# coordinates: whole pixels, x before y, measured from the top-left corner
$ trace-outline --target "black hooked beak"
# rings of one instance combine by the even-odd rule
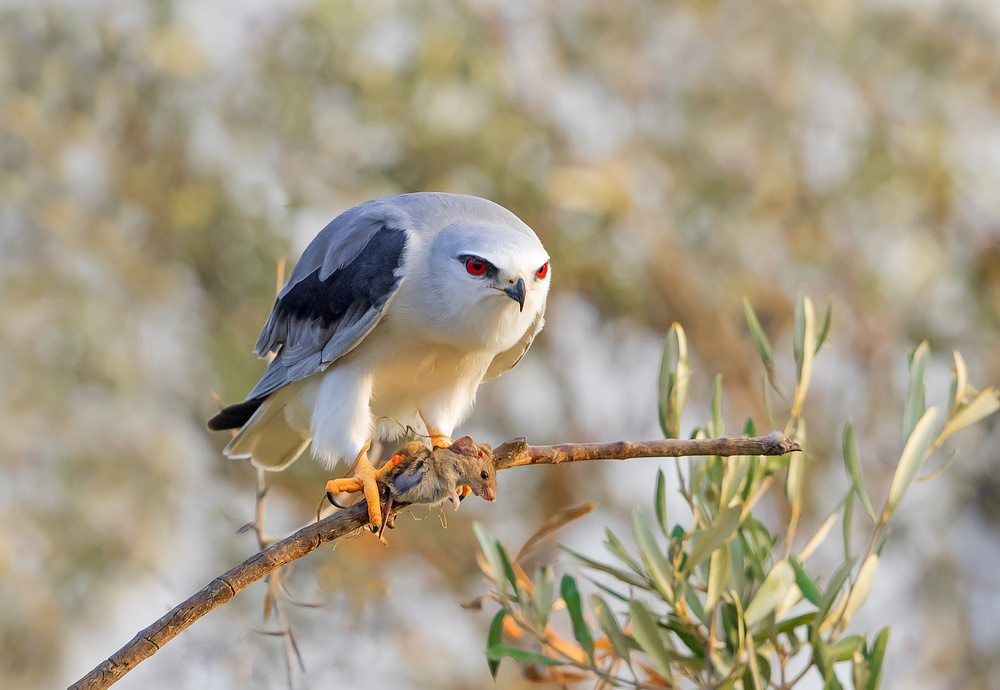
[[[503,290],[508,296],[519,304],[519,311],[523,312],[526,290],[524,279],[519,276],[516,282]]]

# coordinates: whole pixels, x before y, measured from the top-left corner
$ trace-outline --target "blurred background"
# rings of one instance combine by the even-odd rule
[[[204,430],[217,401],[240,401],[264,368],[250,351],[273,302],[277,262],[294,258],[331,218],[359,202],[396,193],[433,190],[478,194],[504,204],[534,228],[552,255],[553,285],[546,329],[517,369],[482,388],[477,409],[461,430],[493,444],[521,434],[533,443],[657,438],[655,379],[662,335],[674,320],[686,328],[695,369],[686,429],[704,423],[713,375],[723,373],[730,432],[751,415],[766,429],[760,365],[744,322],[741,299],[749,296],[776,348],[783,385],[792,388],[791,321],[795,291],[805,284],[821,310],[833,301],[832,345],[820,352],[809,404],[809,512],[799,533],[804,542],[844,493],[840,433],[852,416],[873,498],[883,500],[901,444],[907,353],[924,338],[930,340],[929,404],[946,401],[952,349],[961,349],[978,388],[1000,382],[1000,6],[991,0],[813,0],[806,2],[530,0],[5,1],[0,9],[0,685],[9,690],[64,686],[87,672],[165,611],[256,550],[254,537],[236,531],[254,517],[254,471],[220,455],[227,435]],[[490,614],[458,607],[486,590],[474,560],[473,519],[516,549],[550,514],[590,500],[600,508],[558,535],[572,548],[599,556],[605,524],[625,535],[632,505],[652,506],[652,478],[665,461],[637,461],[504,472],[497,504],[469,501],[443,525],[436,512],[401,518],[387,549],[370,537],[347,541],[298,561],[285,580],[292,599],[282,596],[306,666],[292,671],[293,687],[489,687],[483,647]],[[963,434],[957,462],[942,478],[910,489],[858,631],[893,626],[884,679],[887,688],[1000,688],[1000,428],[991,420]],[[257,585],[206,617],[121,681],[121,688],[288,688],[285,645],[262,615],[263,585]],[[328,474],[306,457],[269,481],[265,529],[280,536],[311,520]],[[759,509],[763,520],[780,526],[787,509],[778,490]],[[504,662],[499,687],[526,687],[514,665]],[[559,551],[547,544],[528,561],[557,561]]]

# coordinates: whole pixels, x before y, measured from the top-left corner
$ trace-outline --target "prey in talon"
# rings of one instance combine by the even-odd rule
[[[496,474],[490,445],[476,443],[467,435],[457,440],[448,448],[429,448],[418,441],[408,444],[384,466],[382,478],[389,489],[389,495],[383,514],[389,516],[394,503],[407,503],[436,504],[450,499],[457,511],[461,499],[470,492],[491,502],[496,499]]]
[[[489,501],[494,501],[496,497],[496,472],[494,467],[492,450],[488,444],[476,444],[470,437],[466,436],[457,440],[448,448],[431,449],[418,442],[406,445],[404,454],[398,454],[389,461],[383,479],[390,489],[390,500],[400,503],[438,503],[447,499],[453,501],[456,511],[461,497],[458,490],[467,485],[472,493]]]
[[[493,502],[496,498],[496,473],[492,450],[488,444],[476,444],[470,437],[466,436],[455,441],[447,448],[430,447],[418,441],[410,442],[374,473],[377,480],[388,488],[388,499],[385,507],[379,504],[380,514],[388,518],[395,503],[413,504],[435,504],[451,499],[456,511],[462,499],[471,493]],[[333,505],[343,507],[333,499],[337,493],[355,493],[364,490],[363,484],[353,478],[328,481],[326,497]],[[369,529],[381,535],[387,521],[370,524]]]

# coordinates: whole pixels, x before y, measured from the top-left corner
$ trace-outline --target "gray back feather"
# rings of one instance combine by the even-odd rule
[[[264,358],[271,352],[277,353],[262,378],[249,394],[247,400],[263,397],[288,384],[320,371],[355,347],[378,322],[388,301],[398,288],[407,236],[400,217],[382,204],[371,202],[341,214],[323,229],[306,249],[281,292],[254,348],[255,353]]]

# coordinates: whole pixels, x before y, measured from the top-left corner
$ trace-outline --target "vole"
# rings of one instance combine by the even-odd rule
[[[454,441],[450,447],[433,449],[418,441],[408,443],[378,470],[378,480],[389,488],[389,497],[382,514],[389,516],[394,503],[409,503],[436,504],[448,499],[452,500],[457,511],[460,501],[468,492],[460,493],[460,487],[468,486],[472,493],[492,502],[496,499],[496,474],[491,446],[484,444],[477,444],[467,435]],[[360,490],[360,486],[356,487],[348,480],[339,488],[343,491],[353,492]],[[328,493],[328,499],[336,505],[332,493]]]

